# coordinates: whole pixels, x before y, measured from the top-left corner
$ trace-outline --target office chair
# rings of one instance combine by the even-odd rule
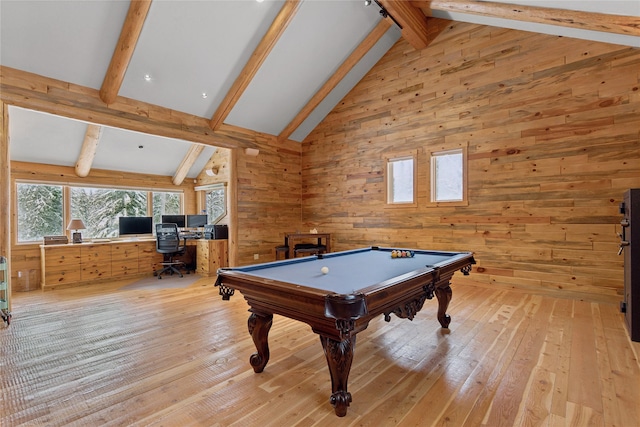
[[[164,255],[164,259],[161,263],[163,268],[154,272],[154,276],[158,276],[158,280],[162,278],[162,274],[167,273],[172,274],[177,273],[180,277],[184,277],[177,267],[177,266],[182,264],[182,261],[176,261],[172,258],[176,255],[182,255],[185,251],[185,247],[180,244],[180,237],[176,223],[162,223],[160,224],[156,224],[156,251]]]

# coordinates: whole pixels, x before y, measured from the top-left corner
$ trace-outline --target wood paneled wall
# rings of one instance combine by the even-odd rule
[[[284,233],[301,229],[301,196],[300,143],[292,141],[278,142],[276,137],[264,134],[257,134],[256,139],[260,147],[258,155],[250,155],[238,148],[236,161],[237,175],[237,194],[238,266],[259,262],[266,262],[275,260],[275,246],[284,244]],[[258,259],[253,258],[258,253]]]
[[[581,297],[619,301],[623,284],[623,258],[617,255],[620,216],[617,209],[625,189],[640,186],[640,49],[464,23],[452,23],[425,49],[417,51],[401,39],[302,143],[302,217],[304,225],[333,233],[334,251],[374,244],[448,250],[474,250],[478,264],[468,279],[503,286],[572,294]],[[428,207],[428,149],[455,145],[468,145],[468,207]],[[418,150],[418,207],[392,209],[385,207],[384,155],[404,150]]]
[[[11,191],[12,195],[11,212],[12,235],[11,262],[12,287],[14,291],[32,290],[40,288],[40,242],[32,244],[16,244],[16,229],[17,219],[15,195],[15,180],[31,180],[65,185],[100,186],[124,186],[145,189],[172,190],[183,191],[185,212],[196,212],[196,201],[192,182],[184,183],[180,186],[176,186],[171,182],[172,177],[121,172],[92,169],[88,177],[81,178],[76,175],[73,167],[66,167],[13,161],[11,165]]]

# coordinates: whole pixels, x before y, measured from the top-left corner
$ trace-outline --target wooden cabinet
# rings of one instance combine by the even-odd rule
[[[115,278],[125,278],[129,276],[136,275],[139,273],[139,245],[130,243],[116,243],[111,246],[111,275]]]
[[[41,246],[41,247],[41,265],[42,283],[44,288],[45,284],[48,286],[65,285],[75,283],[81,281],[81,271],[80,267],[81,255],[81,250],[79,245],[57,245]]]
[[[196,259],[197,263],[196,270],[197,273],[203,276],[212,276],[217,274],[217,268],[228,266],[228,240],[224,239],[218,240],[197,240]]]
[[[92,244],[88,245],[81,245],[80,250],[81,257],[80,260],[81,271],[80,280],[83,281],[92,281],[110,278],[112,269],[112,250],[111,245],[97,244]]]
[[[145,244],[140,244],[138,248],[138,272],[141,274],[152,274],[156,270],[160,268],[163,256],[156,251],[156,244],[155,240],[149,243],[148,245],[146,241]]]
[[[150,241],[121,241],[98,243],[90,243],[55,245],[41,245],[41,281],[43,289],[64,286],[71,286],[113,279],[121,279],[150,274],[159,266],[163,256],[155,251],[155,240]]]

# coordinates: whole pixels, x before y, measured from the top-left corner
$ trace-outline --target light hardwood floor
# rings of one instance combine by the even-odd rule
[[[637,426],[640,422],[640,372],[638,358],[640,344],[629,341],[617,305],[556,298],[482,286],[456,285],[454,276],[450,331],[442,330],[436,319],[437,302],[429,301],[413,321],[393,317],[389,324],[381,317],[371,322],[368,329],[359,334],[349,384],[354,399],[345,418],[337,418],[329,403],[330,379],[320,341],[307,325],[277,316],[270,333],[271,360],[262,374],[255,374],[247,361],[255,348],[247,330],[248,307],[240,294],[222,302],[210,279],[203,279],[184,289],[150,290],[121,290],[122,283],[41,292],[13,293],[13,323],[0,331],[0,426],[35,425],[132,426],[479,426]]]

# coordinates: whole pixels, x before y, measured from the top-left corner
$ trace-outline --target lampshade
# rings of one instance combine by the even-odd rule
[[[85,225],[81,219],[72,219],[69,223],[67,227],[67,230],[75,230],[86,229]]]

